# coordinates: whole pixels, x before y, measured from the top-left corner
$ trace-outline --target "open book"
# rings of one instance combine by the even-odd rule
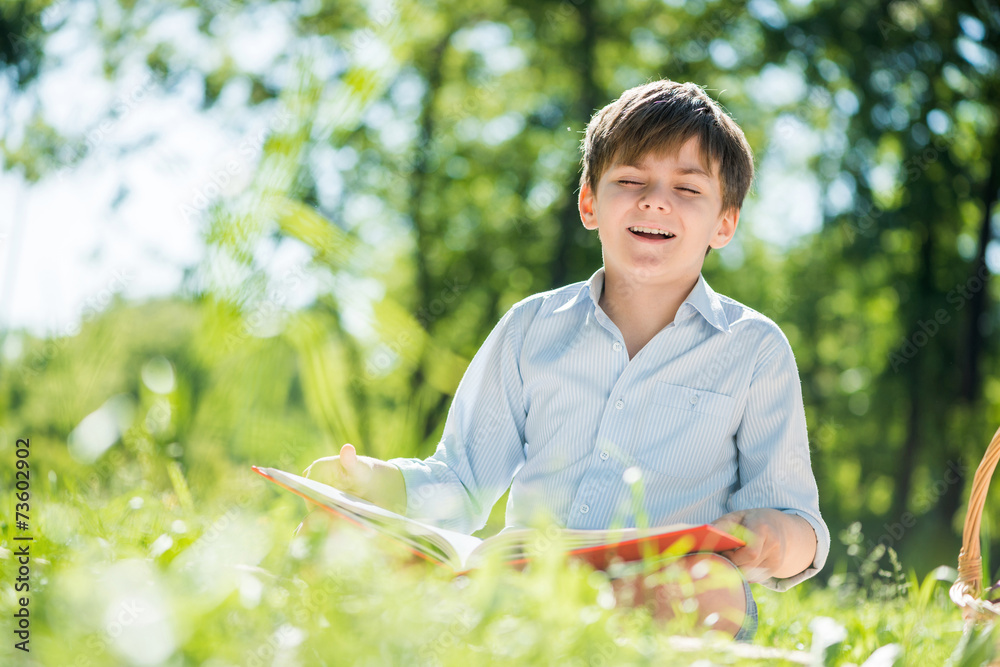
[[[408,518],[319,482],[276,469],[253,466],[253,470],[275,483],[358,525],[384,533],[403,543],[416,555],[461,573],[477,568],[495,554],[503,561],[512,564],[525,564],[549,540],[542,532],[532,529],[509,529],[484,540]],[[572,556],[583,559],[598,569],[605,569],[615,558],[627,562],[641,560],[646,553],[678,555],[699,551],[723,551],[743,546],[743,541],[710,525],[676,524],[643,530],[634,528],[603,530],[560,529],[558,535]]]

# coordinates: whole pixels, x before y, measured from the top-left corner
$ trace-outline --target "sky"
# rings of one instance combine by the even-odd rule
[[[35,336],[74,335],[82,320],[107,307],[113,295],[135,301],[175,294],[182,289],[185,271],[208,262],[202,219],[184,214],[216,196],[229,197],[243,190],[255,170],[265,136],[281,119],[274,106],[246,107],[249,85],[228,85],[217,103],[208,111],[201,110],[202,84],[196,73],[171,80],[166,91],[152,81],[143,61],[144,48],[125,56],[114,83],[103,77],[100,47],[95,43],[91,3],[59,3],[48,20],[67,19],[46,45],[46,68],[28,94],[13,96],[9,81],[0,77],[0,98],[7,97],[6,114],[0,118],[0,134],[15,148],[35,103],[43,116],[61,135],[86,137],[84,157],[29,185],[18,171],[0,170],[0,330],[25,329]],[[751,226],[752,234],[783,246],[820,226],[822,191],[805,166],[812,152],[822,148],[806,126],[787,121],[777,134],[770,152],[761,159],[756,193],[747,204],[743,219],[763,220]],[[272,71],[291,37],[281,3],[232,16],[217,29],[220,38],[208,41],[195,29],[194,12],[172,14],[150,20],[144,40],[168,39],[198,63],[207,63],[227,55],[248,72]],[[277,245],[268,242],[258,249],[258,258],[273,276],[308,260],[309,248],[290,240]],[[800,79],[774,67],[760,74],[760,83],[771,102],[803,94]],[[303,283],[289,298],[289,307],[300,307],[314,300],[318,287],[316,281]],[[739,252],[737,244],[724,252],[735,258]]]
[[[135,301],[178,293],[185,271],[205,261],[204,220],[184,212],[203,208],[208,198],[233,195],[245,188],[259,160],[263,141],[281,115],[266,105],[250,111],[242,104],[250,86],[233,85],[210,112],[201,111],[201,81],[196,75],[172,80],[168,92],[153,82],[144,66],[124,60],[118,81],[110,82],[101,74],[101,53],[93,38],[88,3],[81,3],[63,28],[51,37],[45,53],[50,64],[29,93],[14,101],[0,120],[3,137],[14,146],[36,100],[46,121],[63,135],[85,137],[84,159],[48,174],[36,183],[27,183],[19,171],[0,171],[0,327],[51,336],[72,334],[83,319],[107,306],[112,295]],[[268,67],[284,46],[288,34],[279,28],[261,31],[250,21],[226,37],[226,48],[241,65],[252,71]],[[175,17],[150,24],[147,40],[166,34],[193,49],[209,49],[196,38],[193,23]],[[308,259],[307,249],[291,241],[278,247],[261,247],[258,257],[275,272]],[[11,94],[9,82],[0,78],[0,97]],[[307,303],[314,295],[300,294],[291,300]]]

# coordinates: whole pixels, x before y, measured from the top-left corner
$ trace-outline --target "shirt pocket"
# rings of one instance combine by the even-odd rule
[[[735,450],[729,430],[736,401],[732,397],[704,390],[656,381],[640,423],[636,446],[637,464],[642,468],[673,477],[690,479],[703,478],[735,457]]]

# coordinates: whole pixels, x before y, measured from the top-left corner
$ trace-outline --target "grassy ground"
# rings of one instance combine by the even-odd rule
[[[645,611],[615,609],[607,577],[552,554],[522,572],[495,566],[455,578],[445,569],[414,558],[384,538],[354,529],[292,536],[305,510],[300,502],[247,472],[225,477],[193,498],[182,476],[174,470],[168,492],[155,492],[147,482],[128,490],[67,480],[35,482],[31,526],[26,534],[4,523],[0,555],[5,575],[0,595],[4,617],[0,664],[82,667],[93,665],[373,665],[745,665],[904,665],[982,664],[990,636],[975,638],[962,654],[963,630],[959,612],[947,599],[946,571],[917,582],[901,565],[877,554],[832,577],[829,586],[808,582],[780,595],[755,585],[761,620],[756,640],[747,646],[714,637],[686,638],[657,629]],[[19,604],[12,585],[17,568],[14,535],[31,534],[30,653],[14,650],[12,612]],[[4,521],[13,515],[13,504],[3,498]]]

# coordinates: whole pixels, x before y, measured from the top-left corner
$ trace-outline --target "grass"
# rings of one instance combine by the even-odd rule
[[[82,667],[102,665],[206,665],[210,667],[281,665],[712,665],[904,665],[981,664],[993,643],[990,634],[965,636],[958,609],[947,599],[948,570],[940,569],[920,582],[892,554],[874,553],[850,566],[840,564],[826,585],[811,581],[779,594],[754,585],[761,623],[753,644],[743,645],[717,637],[672,635],[655,626],[646,610],[615,608],[607,576],[551,552],[521,573],[495,564],[461,577],[414,557],[388,539],[353,528],[292,534],[305,512],[297,498],[279,491],[235,464],[214,485],[190,488],[178,466],[124,489],[112,474],[95,478],[65,470],[32,483],[31,653],[13,650],[12,629],[3,633],[0,664]],[[0,540],[4,573],[15,571],[15,527],[5,522]],[[18,602],[7,575],[0,593],[5,629]],[[5,493],[3,520],[13,516],[11,498]]]

